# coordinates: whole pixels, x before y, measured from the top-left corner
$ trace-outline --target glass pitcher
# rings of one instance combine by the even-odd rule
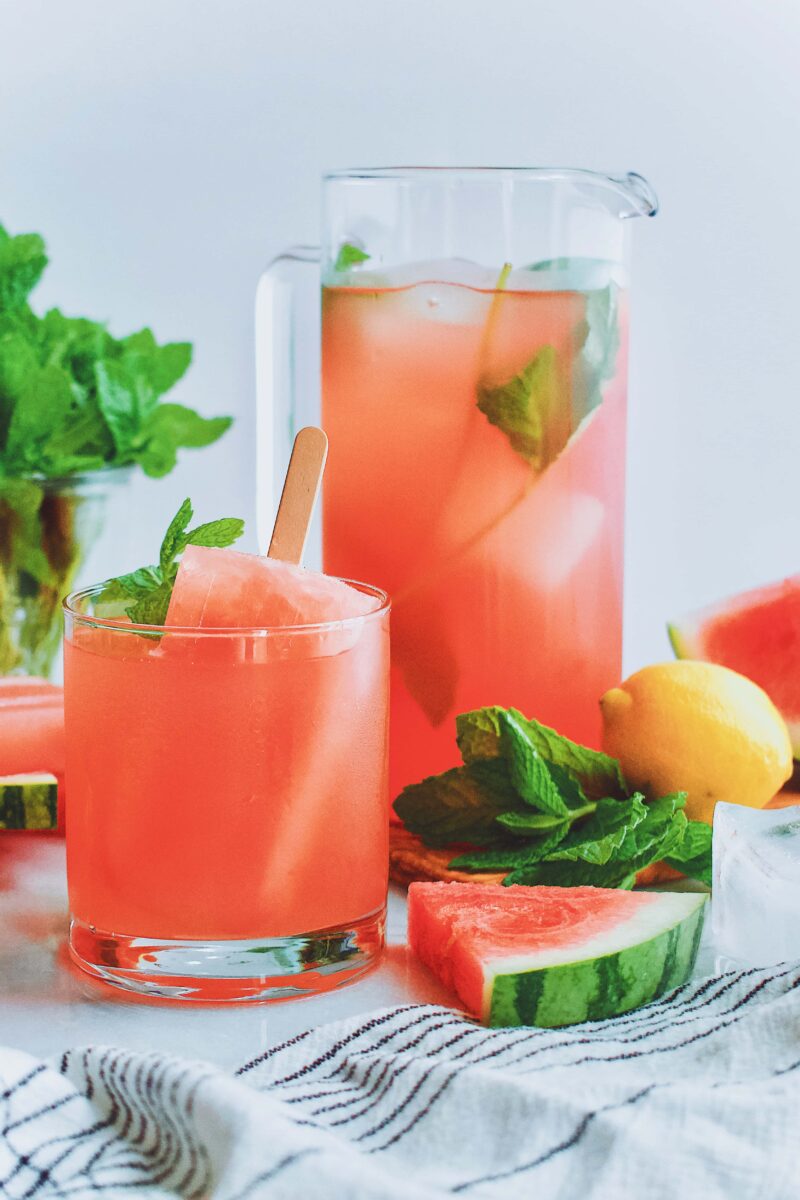
[[[376,582],[392,596],[391,793],[458,763],[454,718],[460,712],[489,705],[511,706],[580,742],[597,746],[600,734],[599,698],[621,675],[629,217],[656,213],[656,198],[641,175],[614,177],[583,170],[406,168],[336,171],[323,181],[322,247],[295,247],[273,262],[259,283],[257,302],[257,371],[259,402],[259,513],[272,512],[276,479],[282,479],[295,427],[321,419],[331,442],[323,492],[322,561],[327,573]]]

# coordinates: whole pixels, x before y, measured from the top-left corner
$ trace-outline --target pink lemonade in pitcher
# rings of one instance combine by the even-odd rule
[[[391,757],[390,792],[458,763],[453,719],[459,712],[487,705],[513,706],[585,744],[599,744],[599,697],[620,678],[626,397],[625,296],[610,274],[576,281],[576,262],[562,260],[525,270],[494,272],[488,287],[462,283],[455,263],[420,267],[411,281],[360,271],[323,289],[323,422],[331,440],[324,499],[324,561],[329,573],[377,580],[392,596]]]

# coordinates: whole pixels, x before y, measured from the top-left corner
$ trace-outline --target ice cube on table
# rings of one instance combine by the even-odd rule
[[[800,805],[774,810],[759,810],[727,803],[717,803],[713,824],[713,862],[712,929],[718,954],[751,966],[768,966],[785,961],[800,960]]]
[[[42,679],[34,677],[11,676],[0,678],[0,777],[45,772],[63,778],[65,757],[63,689]]]

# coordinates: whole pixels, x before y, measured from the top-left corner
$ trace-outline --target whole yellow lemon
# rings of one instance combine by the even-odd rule
[[[687,792],[686,816],[710,822],[718,799],[758,808],[764,807],[793,772],[792,751],[786,723],[764,691],[753,682],[727,667],[697,661],[685,660],[647,666],[602,696],[603,749],[618,760],[628,784],[652,797],[679,791]]]

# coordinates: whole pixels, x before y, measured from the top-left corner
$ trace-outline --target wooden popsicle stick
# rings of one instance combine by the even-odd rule
[[[276,516],[267,556],[293,564],[300,564],[324,471],[328,448],[328,437],[321,428],[311,426],[301,429],[296,436]]]

